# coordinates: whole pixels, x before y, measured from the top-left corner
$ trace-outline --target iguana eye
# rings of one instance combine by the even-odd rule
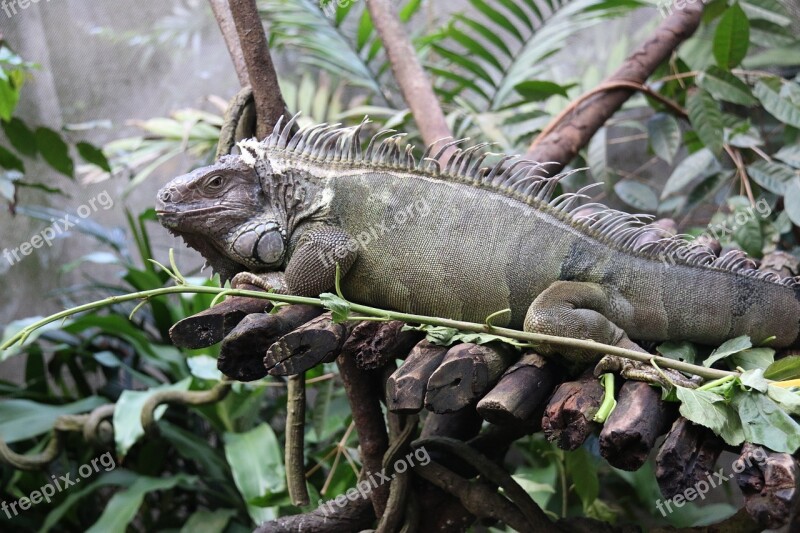
[[[214,175],[207,179],[205,185],[208,190],[215,191],[221,189],[224,184],[224,178],[220,175]]]

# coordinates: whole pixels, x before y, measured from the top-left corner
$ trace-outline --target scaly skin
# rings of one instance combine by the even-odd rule
[[[405,163],[401,152],[384,143],[382,155],[313,154],[313,135],[304,148],[292,149],[277,134],[263,143],[243,143],[243,156],[231,156],[212,166],[175,179],[159,193],[159,217],[173,232],[185,236],[226,279],[245,269],[254,273],[285,269],[288,292],[313,296],[332,288],[336,262],[341,266],[343,294],[354,302],[419,314],[479,322],[500,309],[511,308],[508,326],[544,333],[590,339],[619,346],[636,347],[629,338],[652,341],[687,340],[716,346],[738,335],[749,335],[757,342],[775,335],[774,348],[800,345],[800,292],[796,286],[730,269],[678,260],[665,262],[659,255],[633,249],[610,231],[596,231],[551,203],[514,194],[508,187],[512,180],[493,185],[474,171],[455,175]],[[615,360],[609,365],[632,377],[643,378],[642,369]],[[589,353],[565,352],[566,357],[581,361],[595,358]]]

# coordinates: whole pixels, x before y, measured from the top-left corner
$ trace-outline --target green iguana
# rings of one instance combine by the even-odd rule
[[[344,296],[355,302],[412,313],[479,322],[501,309],[512,311],[494,323],[541,333],[584,339],[644,351],[629,338],[646,341],[685,340],[714,345],[745,333],[758,341],[774,335],[773,348],[800,344],[800,278],[783,278],[761,271],[741,252],[717,257],[704,246],[671,235],[643,245],[636,244],[645,231],[654,231],[644,218],[604,208],[588,216],[575,216],[585,191],[552,197],[562,175],[548,177],[542,164],[506,156],[484,168],[487,143],[457,150],[460,141],[447,142],[435,154],[430,146],[418,163],[410,146],[401,147],[402,135],[385,130],[372,138],[363,154],[360,134],[366,122],[349,129],[323,123],[290,135],[296,116],[284,127],[281,120],[267,139],[239,142],[240,155],[223,156],[218,162],[174,179],[159,191],[157,212],[162,224],[199,251],[225,281],[257,283],[259,273],[284,271],[285,292],[313,297],[333,288],[338,263]],[[597,368],[618,370],[627,378],[661,381],[651,367],[607,355]],[[597,360],[592,353],[559,349],[560,354],[573,361]],[[457,149],[445,164],[443,153]]]

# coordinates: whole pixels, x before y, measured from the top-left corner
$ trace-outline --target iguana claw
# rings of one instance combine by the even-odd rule
[[[696,378],[688,378],[681,373],[671,369],[659,369],[649,364],[613,355],[605,355],[595,367],[594,374],[598,376],[608,372],[616,372],[626,379],[656,384],[668,389],[676,385],[693,389],[700,385]]]

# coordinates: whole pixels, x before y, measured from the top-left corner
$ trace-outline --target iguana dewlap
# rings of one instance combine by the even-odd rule
[[[747,333],[756,343],[774,335],[773,348],[800,344],[800,280],[758,271],[744,254],[727,254],[719,259],[705,247],[669,236],[641,247],[635,244],[644,231],[653,230],[639,217],[606,208],[586,218],[573,215],[584,194],[553,195],[561,176],[547,177],[542,165],[508,156],[485,168],[484,145],[457,151],[445,166],[430,149],[418,163],[397,134],[378,142],[378,134],[362,154],[358,128],[317,125],[290,137],[290,127],[279,124],[265,141],[247,140],[239,144],[241,155],[223,157],[215,164],[176,178],[159,192],[157,211],[163,225],[186,239],[226,280],[241,271],[260,272],[284,270],[289,293],[315,296],[332,288],[337,263],[341,266],[343,295],[355,302],[419,314],[480,322],[495,311],[511,308],[507,323],[511,327],[635,348],[627,336],[647,341],[687,340],[714,345]],[[591,354],[566,352],[567,357],[585,359]]]

